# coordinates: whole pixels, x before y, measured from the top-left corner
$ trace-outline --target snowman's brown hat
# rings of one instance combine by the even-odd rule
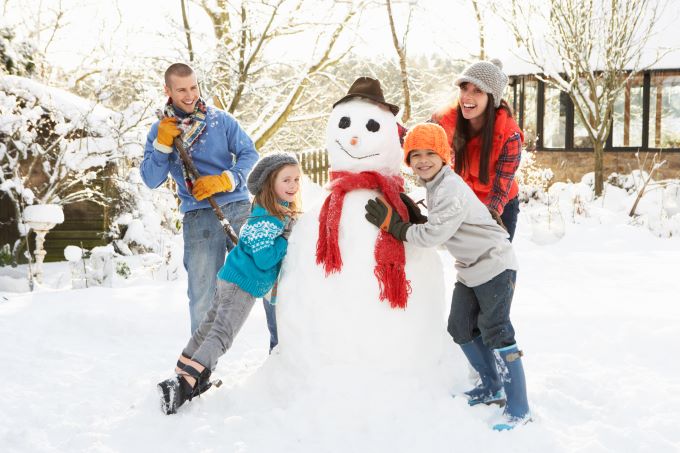
[[[399,107],[393,104],[387,103],[385,100],[379,80],[368,77],[359,77],[351,86],[345,96],[332,105],[334,109],[339,104],[347,101],[353,98],[358,97],[368,99],[383,105],[389,109],[395,117],[399,111]]]

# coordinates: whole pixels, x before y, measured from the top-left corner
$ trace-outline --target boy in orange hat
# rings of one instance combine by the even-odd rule
[[[370,200],[366,206],[366,218],[370,222],[399,239],[421,247],[433,247],[444,245],[456,260],[457,280],[454,287],[448,324],[448,331],[481,377],[481,384],[465,393],[471,406],[478,404],[498,404],[505,407],[502,417],[492,427],[496,430],[507,430],[530,421],[521,351],[517,347],[509,315],[516,277],[517,262],[507,233],[492,217],[488,210],[464,181],[450,168],[451,152],[444,129],[437,124],[427,123],[415,126],[406,136],[404,144],[404,159],[425,186],[429,220],[422,224],[413,224],[402,220],[396,210],[379,199]],[[496,367],[496,357],[500,358],[501,371]]]

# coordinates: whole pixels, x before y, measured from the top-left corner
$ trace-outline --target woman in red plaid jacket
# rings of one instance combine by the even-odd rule
[[[497,60],[476,62],[465,69],[454,83],[461,88],[458,101],[433,115],[432,120],[443,127],[454,152],[454,170],[462,177],[488,209],[495,220],[508,231],[510,242],[513,239],[519,211],[518,190],[515,174],[520,162],[523,134],[513,118],[510,108],[502,98],[503,92],[508,82],[508,77],[502,71],[502,63]]]

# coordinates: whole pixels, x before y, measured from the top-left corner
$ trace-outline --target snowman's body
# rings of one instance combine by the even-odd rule
[[[361,189],[348,192],[345,196],[339,223],[338,242],[342,260],[341,271],[326,275],[322,265],[315,263],[319,226],[319,215],[325,196],[305,208],[305,213],[297,223],[290,237],[288,251],[281,274],[276,311],[279,335],[279,352],[282,359],[309,372],[335,367],[348,367],[365,372],[371,370],[383,371],[420,372],[439,361],[445,331],[445,297],[441,262],[435,250],[416,248],[404,242],[406,259],[405,271],[412,290],[405,309],[391,308],[389,300],[380,301],[379,284],[374,272],[376,262],[374,253],[379,230],[365,219],[365,203],[381,194],[376,190]],[[353,172],[376,171],[386,176],[398,175],[402,157],[395,116],[374,103],[357,99],[337,105],[330,116],[327,131],[327,145],[331,170]]]

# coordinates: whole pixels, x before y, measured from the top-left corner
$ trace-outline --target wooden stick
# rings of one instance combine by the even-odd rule
[[[222,225],[225,233],[231,240],[235,246],[238,242],[238,238],[235,232],[221,210],[214,198],[210,195],[207,199],[216,216]],[[191,158],[184,147],[180,137],[175,137],[174,144],[178,151],[180,158],[186,167],[187,171],[194,180],[198,179],[202,175],[200,175]]]

